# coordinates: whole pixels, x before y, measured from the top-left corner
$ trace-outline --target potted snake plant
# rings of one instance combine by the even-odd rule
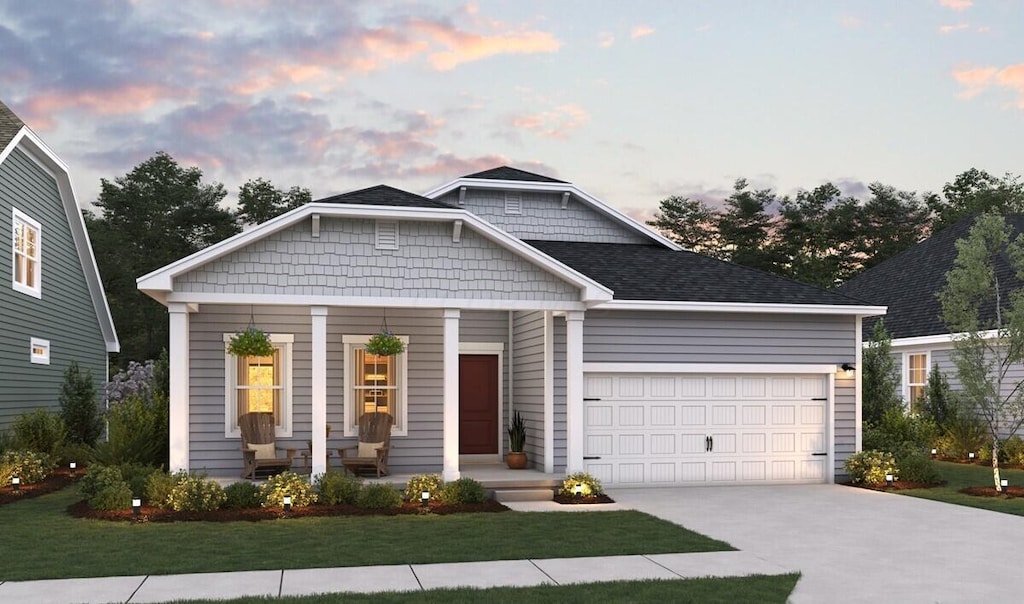
[[[520,413],[516,411],[507,429],[507,433],[509,438],[509,451],[506,457],[507,466],[511,469],[524,469],[527,464],[527,456],[524,451],[526,436],[526,430],[525,423]]]

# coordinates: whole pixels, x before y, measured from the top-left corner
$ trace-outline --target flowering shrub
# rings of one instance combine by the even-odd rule
[[[19,478],[22,484],[31,484],[44,479],[48,475],[50,467],[49,459],[46,455],[30,451],[23,451],[11,450],[0,455],[0,486],[7,486],[11,484],[11,480],[15,475]]]
[[[887,474],[897,474],[897,468],[893,453],[869,450],[852,454],[844,463],[844,467],[854,484],[879,485],[885,483]]]
[[[312,485],[303,477],[290,471],[285,471],[270,478],[259,488],[263,507],[283,507],[283,498],[286,494],[291,496],[292,506],[298,507],[310,505],[317,502],[317,495],[314,491]]]
[[[105,386],[104,393],[109,403],[118,403],[134,396],[139,396],[147,403],[151,403],[155,384],[154,373],[155,365],[154,361],[150,360],[143,364],[133,361],[129,362],[128,369],[117,372]]]
[[[432,498],[439,497],[443,482],[442,477],[437,474],[424,474],[412,476],[407,483],[403,495],[404,500],[410,502],[421,502],[422,492],[429,491]]]
[[[216,510],[223,504],[226,499],[223,488],[217,483],[202,476],[189,475],[183,471],[175,475],[176,484],[172,489],[168,498],[168,504],[173,511],[181,511],[199,512]]]
[[[579,485],[581,489],[580,495],[586,497],[604,495],[603,488],[599,480],[584,471],[567,476],[564,480],[561,488],[558,494],[572,496],[576,495],[576,487]]]
[[[156,471],[148,477],[145,488],[144,495],[145,499],[150,505],[158,507],[168,507],[171,493],[176,484],[176,477],[161,471]]]
[[[446,483],[441,487],[439,500],[443,503],[452,504],[464,504],[481,503],[486,500],[486,491],[480,482],[468,477],[464,477],[454,481]]]
[[[318,476],[315,481],[315,489],[318,495],[318,501],[324,505],[353,504],[362,486],[362,481],[358,478],[334,471],[329,471]]]

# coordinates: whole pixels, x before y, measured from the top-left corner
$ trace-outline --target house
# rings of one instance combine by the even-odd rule
[[[956,242],[967,237],[976,216],[970,216],[949,226],[908,250],[887,260],[855,277],[835,290],[839,293],[888,307],[883,323],[892,339],[892,350],[897,362],[900,378],[900,392],[910,411],[917,411],[926,388],[929,374],[936,365],[949,381],[952,389],[959,389],[957,371],[952,359],[953,335],[942,320],[938,294],[946,286],[946,275],[952,268],[957,255]],[[1024,286],[1004,255],[996,261],[997,276],[1001,284],[1011,290]],[[1024,232],[1024,214],[1004,217],[1014,233]],[[869,341],[876,318],[864,322],[863,341]]]
[[[549,473],[588,471],[610,485],[753,484],[831,481],[860,441],[859,379],[841,366],[859,363],[861,320],[885,311],[851,298],[688,252],[570,183],[504,166],[459,178],[421,196],[382,185],[315,201],[140,278],[138,288],[168,307],[170,324],[171,467],[231,476],[241,469],[236,417],[254,407],[276,412],[279,440],[312,444],[313,473],[327,467],[325,424],[331,425],[330,448],[353,442],[356,418],[366,410],[385,410],[395,415],[390,462],[393,473],[442,472],[446,479],[457,478],[466,462],[499,461],[507,448],[503,429],[512,413],[521,412],[528,426],[527,450],[532,468]],[[271,358],[238,360],[225,354],[225,340],[251,322],[270,333],[278,352]],[[408,343],[398,357],[374,358],[361,348],[384,324]]]
[[[0,400],[0,431],[8,429],[19,415],[37,408],[56,410],[64,372],[73,361],[91,372],[100,392],[108,374],[108,353],[119,351],[118,341],[67,165],[1,101],[0,104],[0,216],[11,236],[0,252],[0,265],[8,268],[6,284],[0,288]]]

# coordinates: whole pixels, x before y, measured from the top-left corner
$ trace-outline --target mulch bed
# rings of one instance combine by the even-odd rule
[[[960,490],[959,492],[972,496],[987,497],[995,497],[1005,499],[1012,499],[1020,497],[1024,497],[1024,486],[1010,486],[1003,488],[1002,492],[997,492],[993,486],[977,486],[975,487],[968,487]]]
[[[54,470],[46,479],[36,483],[20,485],[20,489],[16,492],[10,484],[0,488],[0,505],[12,503],[26,499],[37,497],[60,490],[74,483],[83,475],[84,470],[78,469],[72,478],[68,469]]]
[[[573,495],[556,494],[553,499],[556,502],[560,504],[571,505],[601,504],[616,503],[613,499],[606,495],[588,496],[577,497]]]
[[[901,480],[895,482],[890,486],[885,485],[855,484],[851,482],[844,482],[843,485],[852,487],[885,492],[938,487],[946,484],[946,482],[931,483],[906,481]]]
[[[342,516],[386,516],[426,514],[443,515],[466,513],[494,513],[510,511],[508,507],[494,500],[488,500],[479,504],[455,504],[451,505],[431,504],[427,509],[416,503],[405,503],[399,508],[378,510],[360,508],[350,505],[316,505],[295,507],[287,514],[279,507],[269,508],[225,509],[208,512],[180,512],[154,507],[141,507],[139,518],[135,518],[130,509],[107,511],[90,509],[84,500],[69,506],[68,512],[72,517],[114,521],[167,522],[196,521],[217,522],[258,521],[288,518]]]

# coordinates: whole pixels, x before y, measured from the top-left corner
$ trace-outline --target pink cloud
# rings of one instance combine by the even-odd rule
[[[842,15],[838,21],[841,26],[847,29],[858,29],[864,25],[863,19],[853,15]]]
[[[966,10],[973,6],[973,0],[940,0],[940,5],[958,12]]]
[[[1024,63],[1000,68],[992,66],[973,68],[963,68],[955,69],[952,73],[954,80],[964,88],[957,96],[964,99],[970,99],[993,88],[999,88],[1008,89],[1016,94],[1016,99],[1015,103],[1018,108],[1024,109]]]
[[[431,42],[447,49],[429,54],[429,61],[434,68],[440,71],[450,70],[463,63],[472,62],[500,54],[530,54],[556,52],[561,46],[561,42],[550,33],[539,31],[511,31],[489,34],[479,34],[460,30],[446,23],[419,19],[413,20],[410,24],[414,31],[429,38]]]
[[[46,131],[56,126],[54,115],[69,110],[81,110],[98,115],[114,115],[140,112],[167,98],[183,99],[189,96],[188,91],[180,88],[151,85],[133,85],[127,84],[106,89],[96,88],[90,90],[41,92],[34,95],[27,101],[24,118],[35,130]]]
[[[606,32],[602,32],[599,36],[599,43],[600,47],[604,48],[608,48],[612,46],[615,41],[615,37],[613,34]]]
[[[589,121],[589,114],[583,109],[577,105],[571,104],[563,104],[550,110],[537,113],[516,115],[511,118],[511,124],[514,129],[530,131],[545,137],[559,139],[565,139],[574,131]]]
[[[638,25],[633,27],[630,34],[632,39],[636,39],[654,34],[656,30],[652,27],[645,25]]]
[[[971,26],[966,23],[959,23],[954,25],[948,25],[940,26],[938,31],[943,34],[947,34],[967,29]]]

